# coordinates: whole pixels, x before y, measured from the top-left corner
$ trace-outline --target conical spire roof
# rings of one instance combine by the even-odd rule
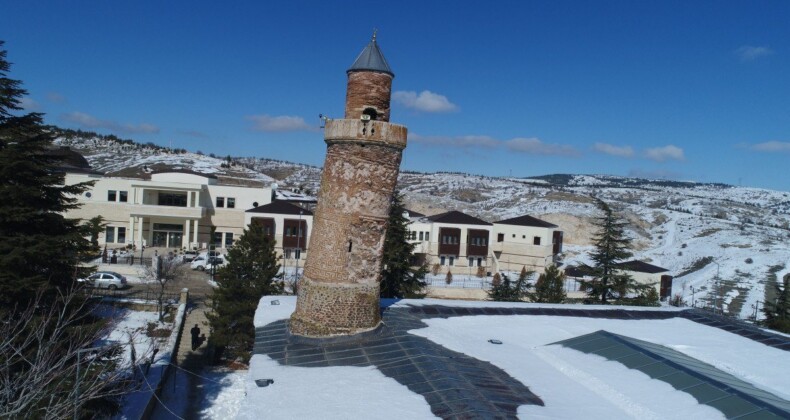
[[[383,55],[376,41],[376,33],[375,30],[373,36],[370,42],[359,55],[347,72],[358,71],[375,71],[389,74],[394,77],[394,74]]]

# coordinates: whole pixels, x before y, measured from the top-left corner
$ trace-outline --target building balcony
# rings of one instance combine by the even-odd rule
[[[200,219],[206,215],[206,209],[203,207],[189,207],[171,206],[142,204],[131,204],[129,208],[131,216],[158,217],[168,217],[190,219]]]

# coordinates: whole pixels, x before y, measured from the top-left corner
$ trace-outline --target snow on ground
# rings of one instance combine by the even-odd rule
[[[130,309],[105,305],[99,305],[96,312],[98,316],[111,319],[111,323],[107,334],[104,339],[106,344],[118,344],[122,346],[125,364],[131,362],[132,346],[128,345],[132,342],[138,362],[144,358],[149,357],[154,348],[166,342],[167,338],[152,338],[147,336],[147,327],[149,323],[158,323],[158,316],[156,312],[130,310]],[[172,328],[172,323],[164,324],[164,328]]]
[[[245,397],[245,381],[247,377],[247,371],[240,371],[218,368],[204,371],[199,374],[202,379],[195,399],[197,406],[195,412],[199,418],[204,419],[220,420],[236,418],[240,406]],[[172,413],[181,416],[185,413],[189,402],[189,382],[185,376],[193,374],[182,370],[177,370],[175,382],[170,378],[163,388],[161,400],[167,402],[167,409],[156,411],[164,419],[173,419]],[[155,416],[154,420],[161,417]]]
[[[586,354],[550,343],[601,330],[663,345],[702,361],[783,398],[790,399],[790,377],[785,374],[787,370],[767,361],[783,362],[787,357],[785,352],[719,329],[705,326],[682,318],[663,320],[621,320],[544,316],[467,316],[461,317],[426,319],[428,327],[409,331],[446,347],[495,364],[526,385],[545,402],[545,407],[526,405],[519,407],[519,418],[570,418],[603,419],[620,418],[658,419],[669,418],[724,418],[719,411],[698,403],[693,397],[645,374],[595,355]],[[433,417],[425,400],[371,367],[300,368],[283,366],[263,355],[254,355],[249,375],[243,380],[247,394],[238,413],[240,418],[257,418],[264,414],[276,418],[347,418],[355,413],[375,413],[375,418],[424,418]],[[295,306],[295,297],[289,296],[262,297],[255,318],[255,326],[261,326],[290,316]],[[437,304],[468,307],[510,307],[519,305],[505,302],[478,302],[426,299],[396,301],[392,307]],[[275,384],[259,389],[253,380],[272,378]],[[583,309],[613,309],[609,306],[584,305]],[[616,308],[667,311],[677,308]],[[569,308],[575,305],[522,305]],[[503,345],[492,345],[487,339],[500,339]]]

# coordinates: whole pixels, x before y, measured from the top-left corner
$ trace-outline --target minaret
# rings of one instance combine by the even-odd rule
[[[373,38],[348,70],[347,92],[344,119],[326,120],[324,133],[327,148],[317,208],[315,212],[304,276],[299,284],[296,310],[290,319],[290,330],[293,334],[316,337],[354,334],[376,328],[380,321],[379,296],[383,247],[391,199],[397,181],[402,151],[406,147],[407,127],[389,123],[391,86],[394,75],[379,48],[374,33]]]

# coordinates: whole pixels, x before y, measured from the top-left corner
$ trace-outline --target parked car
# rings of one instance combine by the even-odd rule
[[[201,271],[210,270],[214,267],[218,268],[226,263],[226,260],[221,256],[215,257],[211,257],[199,256],[192,262],[191,267],[192,269],[196,269]]]
[[[182,262],[185,263],[190,263],[194,261],[198,256],[199,255],[197,251],[185,251],[182,257]]]
[[[89,287],[104,288],[112,290],[123,289],[129,287],[126,277],[116,272],[100,271],[91,275],[86,278],[78,279],[77,281],[84,284]]]

